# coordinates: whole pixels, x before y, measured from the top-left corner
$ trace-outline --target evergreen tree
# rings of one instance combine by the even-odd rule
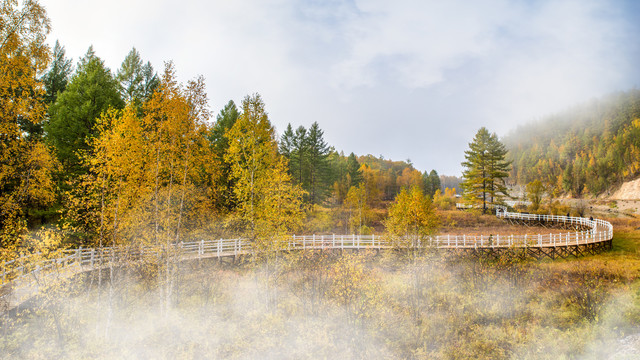
[[[490,137],[488,147],[488,166],[490,183],[489,181],[489,189],[490,203],[495,204],[501,202],[503,197],[508,195],[508,190],[506,186],[505,179],[508,178],[511,167],[511,163],[505,160],[507,152],[506,147],[499,140],[496,134],[494,132]]]
[[[301,185],[305,189],[309,187],[307,167],[308,159],[308,146],[307,131],[303,126],[299,126],[295,131],[293,139],[293,151],[291,152],[290,165],[291,173],[293,178],[296,183]]]
[[[486,128],[482,127],[476,134],[473,141],[469,145],[469,150],[465,151],[465,161],[461,164],[466,168],[463,172],[463,176],[464,180],[462,184],[465,201],[473,205],[481,204],[484,214],[487,209],[487,204],[494,204],[501,203],[503,197],[508,196],[505,184],[505,179],[508,175],[511,163],[505,160],[506,151],[504,145],[499,142],[496,134],[490,134]]]
[[[238,109],[233,100],[230,100],[224,107],[216,117],[216,121],[211,130],[209,136],[209,140],[213,145],[216,153],[222,157],[227,151],[229,147],[229,141],[225,134],[229,129],[231,129],[237,120],[240,114]]]
[[[52,62],[47,73],[43,76],[42,81],[46,90],[45,103],[49,105],[53,104],[57,98],[58,94],[62,92],[66,89],[69,79],[73,70],[72,60],[65,57],[65,48],[60,45],[59,41],[56,41],[53,51],[53,57]]]
[[[219,189],[221,189],[221,196],[219,200],[220,205],[226,210],[229,211],[233,209],[235,205],[233,196],[234,180],[231,176],[231,165],[223,161],[225,155],[228,151],[229,147],[229,140],[225,135],[235,124],[240,114],[233,100],[230,100],[216,117],[216,122],[211,129],[208,136],[209,141],[213,147],[213,151],[217,159],[221,162],[221,173],[219,179]]]
[[[160,84],[160,78],[149,61],[144,65],[143,65],[141,73],[143,78],[142,95],[142,99],[145,101],[151,98],[153,94],[156,90]]]
[[[354,153],[352,152],[347,159],[347,174],[349,177],[349,187],[353,186],[357,186],[363,179],[362,172],[360,169],[360,164],[357,159]]]
[[[319,127],[318,123],[314,122],[309,129],[307,136],[308,170],[308,187],[309,199],[312,204],[318,204],[325,200],[328,193],[330,185],[330,176],[328,160],[330,148],[323,138],[323,132]]]
[[[95,136],[94,126],[98,117],[110,107],[118,109],[123,108],[124,104],[118,91],[118,84],[102,60],[95,55],[91,46],[86,55],[80,62],[76,73],[72,78],[66,90],[60,94],[51,108],[51,117],[46,129],[48,139],[55,148],[58,158],[64,167],[66,174],[71,175],[86,172],[80,161],[79,153],[88,150],[90,139]]]
[[[431,192],[432,187],[431,180],[431,179],[428,172],[424,171],[422,174],[423,188],[425,194],[429,195]]]
[[[432,198],[437,190],[441,190],[442,192],[440,179],[438,173],[432,169],[430,173],[424,172],[423,175],[423,185],[424,191],[426,195]]]
[[[294,146],[294,135],[291,124],[289,123],[285,131],[280,139],[279,146],[279,150],[280,154],[284,156],[289,160],[291,159],[291,154],[295,151]]]
[[[121,96],[127,103],[131,102],[137,107],[141,106],[151,95],[158,84],[159,80],[150,63],[144,64],[139,53],[134,47],[126,57],[117,73],[117,79],[120,84],[120,92]]]
[[[431,179],[432,189],[431,188],[432,193],[429,194],[432,198],[435,193],[435,192],[439,190],[442,191],[442,188],[440,178],[437,172],[435,172],[437,171],[432,169],[429,175],[430,179]]]

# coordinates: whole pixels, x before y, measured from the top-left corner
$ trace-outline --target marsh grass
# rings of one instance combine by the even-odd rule
[[[1,318],[0,353],[9,358],[245,358],[276,359],[282,358],[459,359],[575,359],[632,358],[640,352],[633,340],[640,335],[640,240],[634,220],[617,219],[613,251],[595,256],[564,260],[538,262],[507,257],[495,260],[425,253],[416,261],[408,261],[405,254],[395,251],[347,253],[324,251],[286,253],[277,265],[270,265],[270,276],[265,275],[262,264],[249,262],[238,265],[222,265],[212,261],[181,262],[177,273],[170,311],[164,314],[158,311],[162,302],[158,286],[138,271],[121,271],[110,314],[105,299],[105,289],[97,288],[88,275],[70,287],[57,287],[54,293],[45,295],[21,316]],[[470,228],[486,221],[461,218]]]

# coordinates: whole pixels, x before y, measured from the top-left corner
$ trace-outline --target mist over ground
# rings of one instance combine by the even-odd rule
[[[216,261],[177,262],[169,282],[154,269],[139,265],[114,270],[112,283],[105,269],[100,285],[97,271],[79,276],[63,284],[56,283],[18,317],[3,315],[0,351],[10,358],[123,358],[127,359],[226,358],[251,359],[314,358],[428,358],[447,359],[572,358],[599,359],[638,352],[639,294],[634,287],[615,288],[612,283],[629,283],[633,275],[609,269],[607,264],[594,260],[579,263],[551,264],[522,262],[510,257],[494,261],[426,254],[413,258],[404,253],[369,253],[301,252],[275,257],[264,263],[220,264]]]

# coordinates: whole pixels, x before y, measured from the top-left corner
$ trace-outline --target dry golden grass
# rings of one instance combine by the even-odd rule
[[[525,235],[557,233],[565,233],[569,230],[556,228],[549,228],[541,226],[528,226],[513,224],[489,214],[485,215],[476,212],[472,212],[456,210],[439,211],[441,221],[440,234],[463,235],[461,234],[472,235],[490,234],[497,235]]]

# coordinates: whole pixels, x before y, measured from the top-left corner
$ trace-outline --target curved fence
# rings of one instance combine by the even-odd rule
[[[419,246],[441,249],[455,249],[488,252],[512,249],[525,249],[529,255],[538,258],[547,256],[555,259],[555,254],[580,256],[585,254],[579,249],[596,245],[597,252],[608,249],[613,235],[613,226],[605,220],[565,216],[526,214],[506,211],[505,207],[498,207],[496,213],[499,218],[518,221],[542,223],[554,223],[587,230],[531,235],[441,235],[430,237],[422,240]],[[128,247],[81,248],[61,251],[52,259],[38,259],[37,255],[25,256],[2,263],[1,289],[0,299],[12,293],[14,297],[21,291],[27,296],[31,288],[38,287],[44,276],[65,276],[106,266],[120,259],[140,259],[146,256],[162,256],[168,252],[165,246],[132,248]],[[381,249],[393,247],[388,239],[379,235],[311,235],[299,236],[293,235],[286,241],[285,250],[326,249]],[[204,258],[222,258],[250,254],[253,250],[251,242],[244,239],[215,239],[172,244],[170,251],[181,260]]]

